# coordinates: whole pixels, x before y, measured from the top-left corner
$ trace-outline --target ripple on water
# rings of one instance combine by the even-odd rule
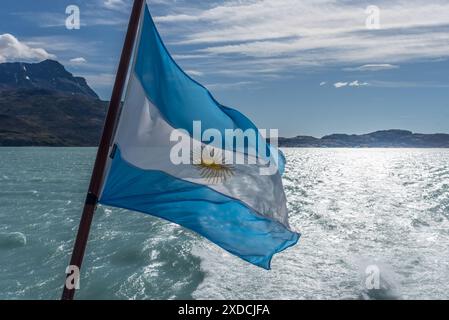
[[[449,299],[449,292],[444,284],[449,283],[449,257],[446,252],[449,245],[449,150],[373,149],[286,149],[287,165],[284,179],[292,228],[302,233],[299,243],[274,257],[271,271],[266,271],[248,264],[220,249],[206,240],[177,226],[149,216],[124,210],[100,206],[95,216],[84,265],[85,276],[78,299],[189,299],[193,298],[246,299]],[[0,262],[0,299],[58,299],[76,231],[96,149],[84,148],[0,148],[0,181]],[[372,265],[379,269],[380,289],[370,290],[366,285],[367,267]]]
[[[27,238],[26,238],[25,234],[24,234],[20,232],[13,232],[9,233],[0,233],[0,249],[13,249],[21,247],[26,246],[27,242]]]

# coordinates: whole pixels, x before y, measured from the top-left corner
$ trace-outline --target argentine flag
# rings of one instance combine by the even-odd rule
[[[285,196],[281,178],[285,160],[280,151],[266,143],[261,134],[250,120],[237,111],[219,104],[206,89],[183,72],[170,55],[164,45],[146,6],[142,16],[124,102],[116,128],[99,201],[103,205],[118,207],[156,216],[190,229],[231,253],[255,265],[269,269],[273,255],[297,243],[300,235],[289,228]],[[246,139],[243,148],[216,137],[226,137],[229,132],[245,132],[253,129],[257,134],[257,139]],[[212,133],[205,142],[203,135],[197,136],[198,131]],[[262,170],[275,164],[275,170],[268,174]],[[183,146],[187,152],[178,158]],[[238,162],[244,156],[247,161]]]

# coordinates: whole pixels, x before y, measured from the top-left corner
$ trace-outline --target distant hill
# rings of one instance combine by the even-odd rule
[[[34,64],[24,63],[6,63],[0,64],[0,146],[94,146],[98,144],[107,107],[107,102],[100,101],[97,95],[88,85],[84,78],[75,77],[56,61],[48,60]]]
[[[46,60],[39,63],[23,63],[19,62],[11,63],[4,63],[0,64],[0,90],[37,89],[43,89],[69,95],[81,95],[93,98],[98,99],[97,95],[88,85],[85,79],[81,77],[76,77],[66,70],[59,62],[52,60]]]
[[[361,135],[334,134],[325,136],[321,138],[322,139],[309,136],[299,136],[291,138],[279,138],[279,145],[282,147],[315,147],[340,148],[344,147],[351,148],[402,148],[406,147],[415,148],[449,148],[449,134],[422,134],[404,130],[385,130]]]

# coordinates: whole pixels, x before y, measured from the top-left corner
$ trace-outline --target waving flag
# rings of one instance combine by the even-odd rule
[[[169,54],[158,33],[146,5],[142,17],[124,103],[119,118],[99,200],[101,204],[134,210],[162,218],[194,231],[231,253],[253,264],[268,269],[273,255],[296,243],[300,236],[289,229],[286,201],[281,178],[284,159],[281,153],[272,146],[264,147],[260,134],[250,120],[235,110],[220,105],[205,88],[185,74]],[[202,152],[209,144],[196,140],[195,132],[198,122],[203,130],[213,129],[225,138],[228,130],[255,130],[258,136],[257,143],[247,142],[244,148],[230,147],[215,139],[209,145],[213,145],[212,160],[202,159]],[[200,161],[194,161],[195,149],[188,158],[192,163],[175,163],[172,158],[174,149],[181,141],[186,145],[200,145]],[[215,161],[217,150],[226,156],[236,157],[243,154],[254,160],[250,163],[230,164]],[[261,169],[277,157],[275,174],[261,174]],[[177,133],[173,140],[173,132]]]

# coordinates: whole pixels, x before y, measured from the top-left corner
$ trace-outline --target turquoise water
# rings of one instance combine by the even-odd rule
[[[249,265],[189,231],[156,218],[116,208],[99,207],[96,213],[83,269],[81,288],[76,297],[82,299],[259,299],[309,299],[448,298],[449,266],[449,149],[289,149],[284,151],[289,162],[284,180],[290,210],[292,227],[303,234],[299,244],[274,258],[271,272]],[[59,299],[64,280],[64,270],[68,262],[96,149],[86,148],[0,148],[0,299]],[[375,265],[380,272],[380,289],[372,290],[366,287],[366,267]]]

